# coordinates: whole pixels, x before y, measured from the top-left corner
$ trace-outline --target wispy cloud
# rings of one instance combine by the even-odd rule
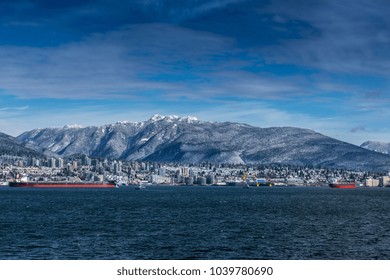
[[[267,7],[265,11],[283,15],[292,20],[300,20],[308,24],[313,28],[313,32],[296,39],[286,40],[275,48],[270,48],[266,50],[271,61],[296,63],[334,72],[375,74],[387,75],[390,68],[390,57],[387,52],[390,42],[390,21],[387,15],[390,11],[390,7],[386,1],[350,0],[340,2],[335,0],[327,1],[299,1],[289,2],[278,0],[273,0],[271,6]]]
[[[17,107],[0,107],[0,111],[23,111],[28,109],[30,107],[26,105],[27,106]]]
[[[96,32],[77,42],[70,42],[55,46],[41,47],[0,46],[0,88],[21,98],[37,98],[41,97],[60,98],[146,98],[152,92],[160,96],[216,97],[223,95],[238,95],[250,98],[288,98],[296,96],[310,95],[343,87],[345,91],[349,90],[346,85],[330,77],[326,88],[310,74],[297,72],[280,75],[281,70],[269,68],[270,64],[282,65],[295,64],[323,71],[349,73],[388,73],[387,65],[390,61],[384,48],[386,41],[386,28],[376,28],[374,18],[387,27],[386,9],[376,9],[381,5],[361,0],[341,4],[336,1],[293,4],[272,0],[270,5],[249,1],[227,0],[223,1],[189,1],[175,5],[159,1],[138,1],[124,2],[123,9],[105,9],[107,1],[98,1],[94,4],[77,2],[55,7],[48,2],[24,7],[25,11],[43,9],[47,18],[51,17],[49,10],[57,15],[64,24],[68,21],[76,22],[81,13],[96,17],[102,13],[109,15],[130,10],[137,11],[139,20],[117,22],[114,30]],[[235,8],[239,8],[241,22],[227,22]],[[354,20],[367,10],[368,16],[359,21]],[[145,11],[150,11],[150,18],[141,17]],[[241,33],[234,31],[233,23],[240,27]],[[279,36],[277,41],[272,39],[273,33]],[[259,27],[250,34],[251,26]],[[163,17],[171,18],[164,22]],[[257,34],[262,30],[266,34]],[[153,21],[161,23],[147,23]]]
[[[297,93],[302,91],[293,79],[281,78],[257,74],[242,70],[237,71],[237,67],[251,65],[250,61],[241,58],[241,52],[232,39],[206,32],[196,31],[167,24],[144,24],[129,26],[120,30],[91,36],[82,42],[67,44],[57,47],[36,48],[32,47],[0,47],[0,87],[10,93],[22,98],[94,98],[98,99],[113,98],[141,98],[151,92],[169,96],[202,96],[206,98],[223,95],[228,96],[240,95],[248,97],[279,98],[284,95]]]

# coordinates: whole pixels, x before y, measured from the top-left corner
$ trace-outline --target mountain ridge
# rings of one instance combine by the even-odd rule
[[[0,132],[0,156],[7,156],[28,157],[42,157],[43,155],[35,150],[29,148],[22,144],[14,137]]]
[[[210,162],[243,164],[241,163],[284,164],[322,166],[335,168],[388,170],[390,166],[390,156],[376,153],[348,143],[337,140],[308,129],[291,127],[276,127],[262,128],[240,123],[226,122],[207,122],[201,121],[194,117],[184,117],[155,115],[147,121],[139,122],[120,122],[100,126],[76,127],[37,129],[26,132],[17,137],[19,141],[28,145],[34,145],[54,153],[64,156],[80,153],[93,157],[100,157],[132,161],[136,160],[185,163]]]
[[[390,154],[390,143],[383,142],[377,141],[366,141],[359,146],[368,150],[373,151],[380,153],[386,154]]]

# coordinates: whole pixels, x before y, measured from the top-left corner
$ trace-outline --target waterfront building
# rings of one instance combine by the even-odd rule
[[[210,185],[216,184],[215,183],[215,178],[213,174],[210,174],[206,176],[206,183]]]
[[[188,177],[189,175],[189,168],[187,167],[183,167],[179,170],[181,170],[181,175],[184,177]]]
[[[185,184],[188,185],[193,185],[194,183],[193,177],[185,177]]]
[[[199,177],[198,180],[198,184],[202,186],[203,186],[207,185],[207,181],[205,177]]]
[[[379,181],[380,180],[376,179],[368,178],[370,179],[366,179],[365,182],[365,186],[368,187],[378,187],[379,185]]]
[[[158,171],[158,175],[162,176],[166,176],[166,169],[164,168],[159,168]]]
[[[390,176],[383,176],[379,178],[379,186],[383,187],[385,186],[389,186],[390,184]]]

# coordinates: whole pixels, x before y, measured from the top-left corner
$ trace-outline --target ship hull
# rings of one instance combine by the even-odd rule
[[[115,188],[116,186],[114,182],[100,183],[88,183],[84,182],[80,183],[72,182],[10,182],[9,185],[11,187],[35,188]]]
[[[332,188],[347,189],[351,189],[356,188],[356,184],[354,183],[331,183],[328,185]]]
[[[256,186],[260,187],[263,186],[271,187],[274,186],[274,183],[270,182],[258,182],[257,181]]]

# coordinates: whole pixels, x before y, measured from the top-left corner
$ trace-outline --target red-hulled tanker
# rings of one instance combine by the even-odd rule
[[[117,183],[113,182],[9,182],[9,186],[12,187],[20,187],[41,188],[115,188]]]
[[[330,183],[329,182],[329,186],[333,188],[348,189],[356,188],[356,183],[354,182],[345,182],[335,181]]]

